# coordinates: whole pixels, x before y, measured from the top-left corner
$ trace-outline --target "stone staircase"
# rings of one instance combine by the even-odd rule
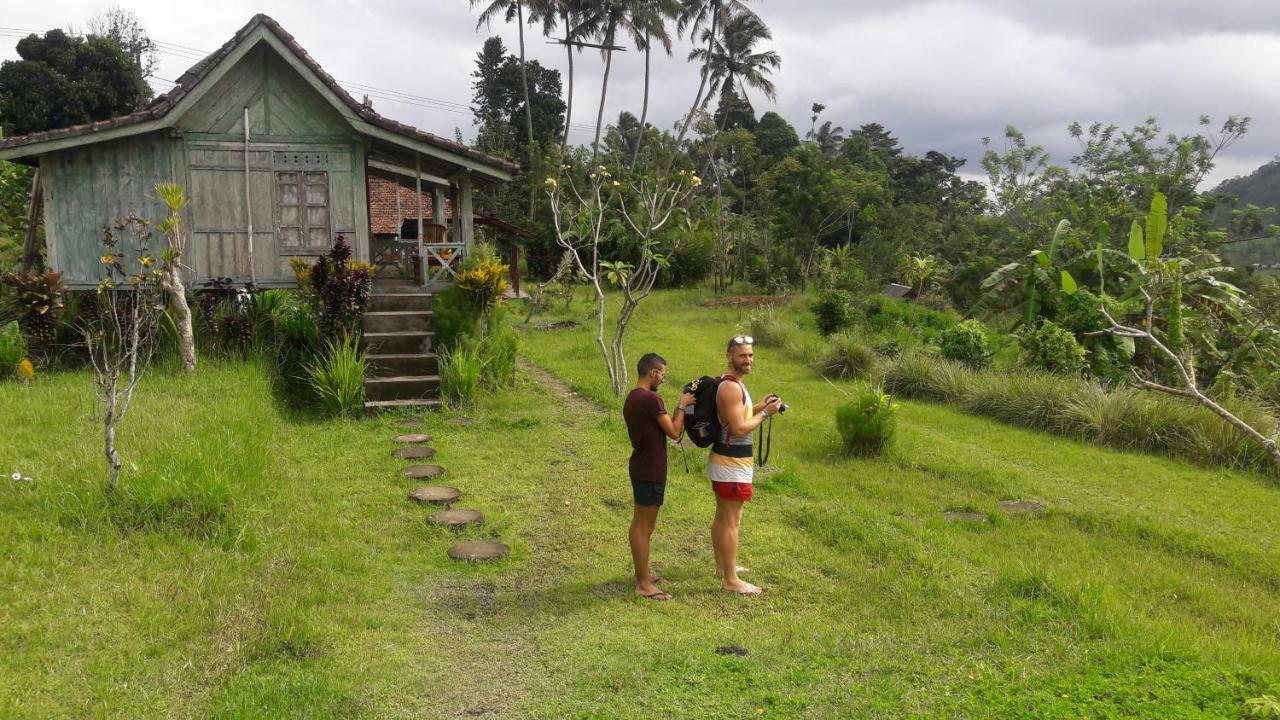
[[[425,289],[406,280],[375,278],[362,326],[362,341],[368,352],[369,367],[365,381],[365,410],[372,411],[393,408],[435,409],[441,405],[439,396],[440,384],[438,358],[434,351],[434,320],[431,308],[431,296]]]

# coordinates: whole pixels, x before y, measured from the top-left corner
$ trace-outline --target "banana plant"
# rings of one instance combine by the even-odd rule
[[[1000,298],[1009,296],[1011,287],[1022,284],[1024,294],[1019,302],[1022,307],[1022,323],[1028,325],[1033,324],[1041,315],[1043,308],[1043,293],[1060,291],[1068,296],[1078,291],[1078,284],[1070,272],[1059,264],[1063,246],[1072,226],[1070,220],[1064,219],[1058,223],[1046,250],[1037,249],[1028,254],[1028,261],[1016,261],[997,268],[980,285],[984,292],[978,306],[1000,305]]]

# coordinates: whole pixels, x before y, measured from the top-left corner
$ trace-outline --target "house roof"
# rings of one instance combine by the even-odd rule
[[[71,138],[85,138],[86,142],[97,142],[91,136],[104,131],[163,119],[231,53],[260,27],[264,27],[276,36],[356,117],[371,125],[398,136],[423,143],[512,175],[520,169],[515,163],[480,152],[462,144],[385,117],[355,99],[302,48],[293,36],[283,29],[277,21],[264,14],[257,14],[226,43],[190,68],[178,78],[176,86],[141,109],[132,113],[97,122],[0,139],[0,151]],[[31,147],[31,153],[3,153],[10,157],[22,157],[42,153],[40,147]]]

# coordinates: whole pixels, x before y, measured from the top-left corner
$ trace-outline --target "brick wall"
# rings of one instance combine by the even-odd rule
[[[367,176],[371,230],[373,234],[399,234],[402,220],[409,219],[417,222],[417,205],[416,194],[412,186],[404,186],[389,178],[371,173]],[[431,223],[433,199],[431,186],[424,184],[422,194],[422,211],[424,223]],[[446,197],[445,215],[447,219],[452,219],[452,200]],[[399,194],[400,212],[397,218],[397,193]]]

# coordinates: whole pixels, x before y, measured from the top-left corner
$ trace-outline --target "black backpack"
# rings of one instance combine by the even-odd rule
[[[716,397],[721,379],[704,375],[684,386],[684,392],[694,395],[694,403],[685,408],[685,432],[697,447],[704,448],[710,446],[718,440],[721,434],[722,426],[718,416]]]

